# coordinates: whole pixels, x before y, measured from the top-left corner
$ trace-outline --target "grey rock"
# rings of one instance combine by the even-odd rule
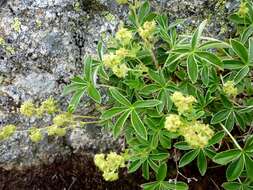
[[[39,119],[34,118],[28,119],[18,114],[20,105],[24,100],[32,99],[36,104],[51,96],[55,97],[59,103],[62,110],[66,109],[70,96],[65,97],[61,96],[62,89],[73,75],[81,73],[83,56],[87,53],[95,54],[96,46],[102,34],[108,37],[115,32],[120,19],[126,20],[128,13],[127,7],[117,5],[114,0],[80,0],[79,4],[73,0],[14,0],[5,2],[0,0],[0,38],[4,39],[4,46],[0,44],[0,126],[10,123],[17,125],[19,130],[28,130],[31,126],[43,127],[51,124],[51,117]],[[69,155],[73,152],[85,152],[91,154],[112,149],[117,149],[122,142],[114,140],[109,132],[99,126],[89,125],[88,127],[72,130],[63,138],[52,138],[47,136],[38,144],[33,143],[29,140],[27,132],[16,134],[8,140],[0,143],[0,166],[7,169],[16,168],[20,169],[44,163],[51,163],[59,156]],[[169,13],[171,21],[180,18],[186,18],[185,25],[178,27],[183,30],[191,31],[204,19],[209,19],[209,25],[205,34],[221,38],[230,35],[233,28],[228,25],[226,17],[239,6],[239,0],[153,0],[150,1],[157,11]],[[96,108],[87,96],[82,99],[83,106],[78,109],[78,113],[97,115]],[[222,27],[229,27],[229,33],[223,33]],[[115,15],[114,20],[108,20],[107,15]],[[102,95],[106,100],[106,94]]]

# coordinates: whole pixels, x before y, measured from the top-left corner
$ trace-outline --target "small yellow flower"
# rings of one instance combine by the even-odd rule
[[[113,67],[112,68],[113,73],[118,77],[121,78],[125,78],[127,74],[129,69],[128,68],[126,65],[127,64],[122,64],[120,65],[116,65]]]
[[[49,98],[41,103],[40,109],[39,107],[38,110],[37,109],[39,115],[43,114],[44,113],[52,114],[58,111],[58,108],[56,102],[53,98],[49,97],[51,98]]]
[[[112,53],[108,54],[107,53],[104,57],[103,62],[105,66],[105,67],[110,68],[111,68],[116,65],[119,65],[121,61],[120,57],[119,57]]]
[[[31,140],[31,141],[36,143],[41,141],[43,138],[43,136],[40,130],[41,129],[33,128],[30,130],[30,135],[29,136]]]
[[[73,120],[71,119],[73,119],[71,114],[69,113],[62,113],[64,114],[60,114],[54,117],[53,120],[54,125],[58,126],[58,127],[67,125],[68,124]]]
[[[114,152],[109,153],[105,159],[105,154],[96,154],[94,158],[94,162],[97,167],[103,172],[103,176],[106,181],[113,181],[118,179],[118,172],[119,168],[124,167],[125,167],[125,157]]]
[[[141,39],[148,40],[152,40],[156,27],[156,22],[154,21],[148,21],[144,23],[143,27],[139,28],[138,31],[140,35],[143,38]]]
[[[191,112],[193,108],[193,103],[197,102],[196,101],[196,99],[192,96],[185,96],[180,92],[175,92],[172,96],[171,98],[173,102],[177,108],[179,113],[181,114],[189,112]]]
[[[223,90],[225,93],[226,94],[229,96],[234,97],[238,94],[238,90],[237,89],[234,85],[234,82],[232,81],[227,81],[223,86]]]
[[[118,173],[112,172],[107,172],[103,173],[103,178],[107,181],[114,181],[118,179]]]
[[[57,136],[61,137],[66,135],[66,128],[62,128],[55,125],[54,125],[47,127],[47,132],[49,136]]]
[[[247,6],[247,4],[245,1],[243,4],[242,2],[238,11],[238,15],[243,17],[247,14],[249,10]]]
[[[4,140],[8,138],[14,134],[16,130],[16,126],[14,125],[7,125],[1,129],[0,132],[0,140]]]
[[[29,101],[25,101],[21,106],[20,109],[20,113],[25,116],[29,117],[33,116],[36,112],[36,110],[35,105],[31,102],[33,101],[27,100]]]
[[[132,38],[132,32],[127,29],[123,27],[119,27],[121,28],[119,29],[115,36],[116,38],[121,44],[126,45],[127,45],[131,42]]]
[[[209,140],[211,139],[214,134],[213,130],[209,127],[210,126],[205,124],[198,122],[200,121],[196,121],[187,127],[187,129],[181,134],[184,136],[185,140],[191,147],[196,148],[203,148],[207,145]]]
[[[129,50],[128,50],[124,48],[119,48],[121,49],[116,50],[116,54],[115,52],[116,56],[117,56],[122,59],[128,56],[129,54]]]
[[[178,132],[180,129],[181,128],[184,126],[183,122],[181,120],[179,115],[172,114],[170,115],[167,117],[166,116],[165,127],[168,131],[174,132]]]

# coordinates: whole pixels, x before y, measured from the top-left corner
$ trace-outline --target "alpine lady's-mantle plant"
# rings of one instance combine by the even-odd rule
[[[183,24],[182,20],[169,24],[167,16],[152,12],[148,1],[138,1],[116,0],[120,3],[128,4],[130,9],[128,25],[121,25],[114,37],[108,43],[98,43],[98,58],[85,57],[83,74],[73,78],[71,83],[64,90],[64,94],[73,93],[67,114],[56,116],[53,120],[53,126],[47,128],[48,134],[60,136],[64,135],[67,127],[75,124],[75,118],[73,114],[84,94],[88,94],[96,103],[101,104],[101,97],[99,89],[106,88],[110,97],[102,114],[99,123],[110,128],[115,138],[123,137],[127,145],[125,152],[120,154],[113,153],[96,155],[94,161],[103,174],[105,180],[112,181],[117,179],[119,168],[127,166],[130,173],[141,170],[143,177],[151,182],[142,185],[143,189],[148,190],[176,189],[181,190],[188,189],[187,183],[178,181],[180,174],[185,178],[179,169],[189,164],[198,168],[200,173],[203,177],[211,164],[226,165],[226,177],[228,182],[222,184],[226,190],[253,189],[253,137],[252,133],[253,111],[253,94],[251,69],[253,64],[253,4],[249,1],[243,1],[238,12],[232,15],[230,19],[237,25],[239,35],[235,38],[224,41],[202,36],[207,21],[203,21],[192,35],[179,34],[176,29],[177,24]],[[46,103],[41,104],[42,109],[35,108],[31,102],[26,102],[21,108],[21,112],[28,117],[34,114],[41,116],[45,111],[55,113],[56,109]],[[0,133],[1,140],[15,133],[15,126],[7,125]],[[31,140],[38,142],[42,138],[40,130],[36,128],[30,131]],[[172,171],[168,170],[168,164],[175,163],[176,177],[171,180]],[[178,155],[183,155],[178,159]],[[192,176],[187,176],[189,180]]]

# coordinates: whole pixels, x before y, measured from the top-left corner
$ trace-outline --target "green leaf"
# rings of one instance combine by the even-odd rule
[[[145,190],[156,190],[156,189],[159,185],[159,183],[157,182],[149,182],[151,183],[146,183],[141,185],[141,187]]]
[[[202,69],[201,72],[201,77],[204,84],[204,85],[208,86],[209,82],[209,70],[208,66],[204,64]]]
[[[132,106],[131,105],[131,104],[128,99],[123,96],[116,88],[110,88],[109,90],[115,100],[119,102],[119,103],[128,107]]]
[[[222,184],[222,187],[226,190],[240,190],[241,188],[241,184],[237,182],[226,182]]]
[[[179,167],[182,167],[188,164],[194,160],[197,156],[199,152],[199,149],[195,149],[193,150],[192,150],[183,155],[179,162]]]
[[[219,69],[222,65],[222,62],[219,57],[218,58],[215,54],[208,52],[195,52],[196,55],[201,59],[212,65],[217,66],[218,66]]]
[[[126,121],[129,116],[131,111],[129,110],[126,111],[122,114],[121,115],[118,119],[114,126],[113,127],[113,134],[115,138],[118,138],[119,134],[120,136],[121,131],[123,128]]]
[[[234,83],[235,85],[239,83],[242,79],[246,77],[249,72],[250,68],[249,70],[249,66],[245,66],[241,69],[240,70],[236,75],[234,78]]]
[[[92,71],[92,61],[91,56],[88,55],[84,57],[84,77],[85,77],[87,81],[93,82]]]
[[[193,35],[192,39],[191,40],[191,46],[192,50],[196,49],[197,46],[199,42],[203,31],[207,22],[207,20],[204,20],[200,25]]]
[[[78,91],[83,90],[87,87],[86,84],[87,83],[80,84],[76,83],[72,83],[69,85],[64,87],[64,89],[62,95],[64,96],[75,91]]]
[[[101,118],[104,120],[112,119],[114,117],[126,110],[126,108],[122,107],[116,107],[112,108],[103,112]]]
[[[146,0],[139,9],[138,16],[138,17],[140,24],[144,24],[142,23],[146,20],[145,19],[149,13],[150,11],[150,6],[148,2]]]
[[[145,108],[154,107],[162,103],[160,102],[162,101],[157,100],[153,99],[155,100],[139,100],[137,101],[132,105],[136,108]]]
[[[231,38],[231,43],[233,51],[238,55],[245,64],[248,64],[249,59],[248,54],[248,52],[245,46],[240,42],[236,40],[232,39]]]
[[[245,156],[245,165],[247,174],[247,178],[248,176],[252,181],[253,179],[253,161],[246,153]]]
[[[171,139],[167,136],[162,133],[160,133],[159,138],[160,143],[163,148],[169,149],[171,146]]]
[[[226,171],[226,178],[227,176],[228,181],[232,181],[237,179],[241,174],[244,168],[244,160],[243,156],[240,156],[240,158],[236,160],[235,160],[231,163],[229,165]]]
[[[165,86],[166,82],[162,73],[161,71],[159,74],[156,72],[150,69],[149,69],[148,73],[151,79],[154,80],[154,81],[162,86]]]
[[[166,160],[169,156],[169,153],[152,153],[154,154],[150,154],[149,157],[150,159],[158,161]]]
[[[216,154],[217,153],[212,150],[214,149],[208,148],[204,148],[203,150],[206,156],[207,156],[211,159],[213,159],[213,158]]]
[[[101,96],[99,92],[94,86],[95,85],[89,84],[87,88],[87,92],[90,97],[96,102],[99,104],[101,103]]]
[[[187,184],[183,182],[179,182],[179,181],[175,183],[176,182],[170,182],[166,181],[162,182],[163,186],[166,186],[160,190],[188,190],[188,186]]]
[[[139,136],[146,140],[147,140],[147,131],[144,125],[139,116],[135,110],[132,110],[131,115],[131,121],[134,129]]]
[[[224,109],[226,110],[222,110],[213,115],[212,119],[211,120],[211,124],[217,124],[223,121],[227,118],[231,111],[232,110],[228,110]]]
[[[247,140],[245,145],[244,148],[245,151],[250,153],[253,152],[253,135],[251,135]]]
[[[223,60],[223,67],[224,69],[235,70],[240,69],[246,65],[241,61],[237,60]]]
[[[246,129],[245,117],[244,119],[243,116],[243,115],[236,112],[235,111],[234,117],[235,115],[236,122],[243,131],[247,130]]]
[[[179,142],[178,142],[174,144],[174,147],[180,150],[188,150],[192,149],[187,142],[183,141]]]
[[[75,92],[70,101],[68,109],[70,112],[74,112],[76,109],[81,99],[85,92],[85,90],[81,89],[83,90],[79,90]]]
[[[220,142],[224,137],[225,136],[225,132],[221,131],[217,132],[209,141],[208,146],[211,146],[215,144]]]
[[[147,180],[149,180],[150,177],[149,172],[149,165],[147,159],[142,165],[142,176]]]
[[[167,94],[166,95],[165,90],[161,90],[159,93],[157,98],[162,102],[157,106],[157,111],[160,113],[163,111],[165,106],[166,106],[167,100],[166,96]]]
[[[230,131],[233,129],[235,123],[234,119],[235,121],[234,117],[234,113],[232,111],[227,118],[225,123],[225,127]]]
[[[213,157],[213,161],[219,164],[224,165],[225,165],[230,162],[240,157],[241,155],[241,151],[238,149],[232,149],[228,150],[221,152],[217,154]]]
[[[205,175],[207,168],[207,163],[206,156],[204,154],[203,150],[200,150],[200,151],[197,158],[197,165],[200,173],[203,177]]]
[[[167,175],[167,165],[168,164],[164,163],[162,164],[161,164],[159,168],[157,173],[156,174],[156,180],[160,181],[164,181]]]
[[[136,161],[132,161],[129,166],[128,169],[128,173],[132,173],[136,171],[137,171],[144,161],[142,160],[134,160]]]
[[[253,63],[253,38],[250,38],[249,41],[249,63]]]
[[[140,92],[142,94],[149,95],[156,92],[161,89],[161,86],[160,86],[156,84],[152,84],[148,85],[144,86],[145,87],[141,89]]]
[[[193,55],[189,55],[187,59],[187,72],[189,77],[193,84],[194,83],[197,81],[198,75],[198,65]]]

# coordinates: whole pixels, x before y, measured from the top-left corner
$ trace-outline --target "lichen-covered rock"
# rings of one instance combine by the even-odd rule
[[[26,130],[33,126],[42,127],[50,123],[50,118],[28,120],[18,114],[20,105],[24,101],[30,99],[38,103],[51,96],[58,99],[61,109],[65,110],[70,97],[61,96],[62,90],[72,76],[82,72],[82,58],[87,53],[95,53],[97,44],[101,36],[108,36],[115,32],[120,19],[127,19],[127,7],[117,5],[114,0],[11,0],[0,0],[0,126],[10,123],[18,125],[18,130]],[[20,133],[15,135],[8,140],[0,143],[0,166],[9,169],[14,167],[21,168],[44,163],[51,163],[58,156],[62,156],[81,150],[90,153],[112,149],[116,148],[120,142],[115,142],[110,134],[106,130],[96,126],[92,125],[82,129],[75,129],[63,138],[56,138],[46,137],[38,144],[32,143],[29,139],[27,133]],[[186,18],[186,24],[178,28],[190,31],[204,19],[209,19],[209,26],[206,32],[207,35],[214,35],[218,37],[224,37],[224,29],[227,25],[227,15],[238,6],[240,0],[151,0],[150,2],[157,11],[169,13],[171,20],[179,18]],[[84,97],[82,101],[84,105],[77,110],[82,114],[92,114],[96,113],[95,107],[88,97]]]

